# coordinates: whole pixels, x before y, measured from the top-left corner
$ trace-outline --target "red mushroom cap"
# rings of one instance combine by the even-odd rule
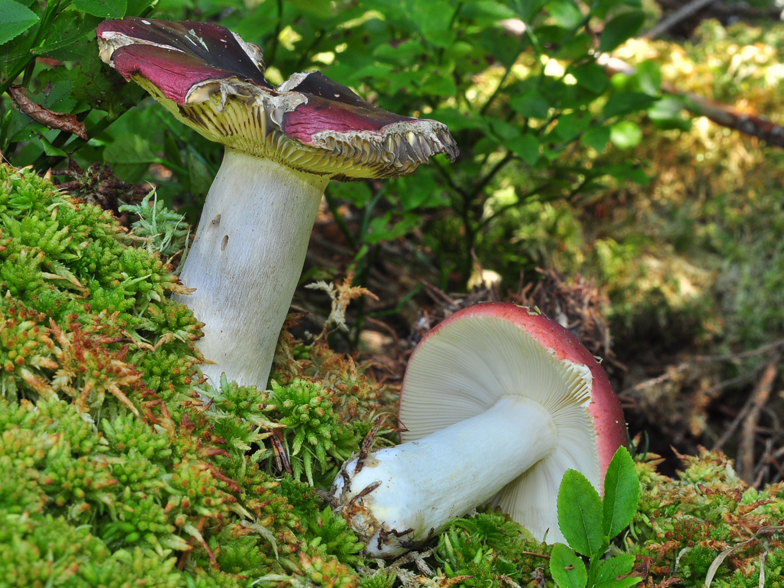
[[[218,25],[186,21],[178,22],[127,17],[122,20],[107,20],[97,28],[101,58],[113,67],[127,80],[132,79],[144,87],[179,119],[210,139],[251,155],[268,158],[298,170],[342,179],[350,177],[391,177],[409,174],[436,153],[444,153],[453,161],[459,152],[445,125],[436,121],[407,117],[386,111],[363,100],[350,89],[317,72],[295,74],[275,89],[265,78],[261,49]]]

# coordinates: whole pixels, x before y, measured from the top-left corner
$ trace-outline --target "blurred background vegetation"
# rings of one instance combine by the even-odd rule
[[[132,16],[216,22],[263,47],[268,79],[276,85],[295,72],[317,69],[388,110],[448,123],[462,153],[454,164],[440,157],[411,176],[386,182],[331,183],[321,208],[302,282],[339,278],[349,271],[381,299],[355,305],[349,333],[335,333],[335,345],[356,349],[379,366],[381,376],[393,382],[401,377],[408,354],[425,328],[467,301],[507,299],[538,305],[578,334],[605,363],[623,400],[633,433],[644,432],[651,449],[671,456],[670,445],[693,454],[699,444],[729,450],[747,481],[760,484],[782,479],[784,432],[779,366],[784,338],[784,151],[753,136],[776,137],[784,67],[779,58],[784,35],[777,2],[682,2],[641,0],[117,0],[0,1],[0,152],[9,163],[51,173],[71,191],[117,211],[123,202],[137,203],[152,185],[161,200],[197,223],[201,204],[221,161],[221,148],[181,125],[134,84],[128,84],[99,61],[93,29],[102,19]],[[328,314],[328,300],[302,290],[295,303],[321,317]],[[723,125],[704,117],[707,105],[728,115]],[[698,6],[691,14],[677,16],[684,5]]]

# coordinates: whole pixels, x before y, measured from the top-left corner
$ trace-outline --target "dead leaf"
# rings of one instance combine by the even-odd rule
[[[88,138],[84,124],[78,120],[76,116],[72,114],[68,114],[56,113],[34,102],[28,97],[24,88],[19,85],[11,85],[8,89],[9,94],[15,103],[22,112],[34,120],[51,128],[69,132],[85,140],[85,142]]]

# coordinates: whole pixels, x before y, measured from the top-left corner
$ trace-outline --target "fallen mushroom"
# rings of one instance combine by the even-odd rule
[[[564,472],[571,468],[582,472],[600,492],[606,468],[618,447],[626,443],[626,429],[620,404],[598,362],[569,331],[529,308],[503,303],[476,305],[458,312],[441,323],[422,340],[411,357],[402,387],[399,420],[403,427],[402,444],[345,462],[331,490],[332,502],[364,543],[371,556],[394,556],[419,545],[444,527],[447,522],[490,500],[540,539],[564,541],[557,523],[556,497]]]
[[[409,174],[435,154],[444,153],[453,160],[459,152],[445,125],[436,121],[415,119],[387,112],[361,99],[354,92],[318,73],[297,73],[275,89],[265,80],[261,49],[221,26],[196,22],[174,22],[131,18],[103,22],[97,29],[100,57],[126,78],[136,81],[180,120],[209,139],[226,145],[223,163],[208,193],[197,233],[180,276],[185,286],[196,290],[190,295],[179,297],[206,326],[198,348],[214,364],[202,367],[205,374],[217,381],[222,372],[239,383],[265,386],[279,333],[301,273],[310,234],[323,191],[331,179],[386,178]]]

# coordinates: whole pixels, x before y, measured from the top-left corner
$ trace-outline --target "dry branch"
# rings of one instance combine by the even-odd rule
[[[777,349],[772,355],[765,368],[762,377],[755,388],[749,400],[750,404],[750,409],[743,423],[737,461],[739,475],[750,484],[754,482],[754,471],[755,467],[754,450],[756,439],[756,430],[761,412],[769,398],[775,381],[778,374],[779,364],[782,358],[781,351]]]
[[[693,0],[663,19],[651,29],[642,35],[642,38],[653,39],[665,32],[683,20],[687,18],[713,2],[715,0]]]
[[[661,89],[662,93],[686,98],[686,108],[693,114],[697,116],[704,116],[718,125],[732,129],[747,135],[756,137],[771,145],[784,148],[784,127],[772,122],[764,117],[757,114],[743,111],[715,101],[695,93],[681,90],[669,82],[662,82]],[[608,54],[600,54],[597,59],[597,63],[605,68],[609,76],[619,73],[633,76],[636,72],[636,68],[623,60],[613,57]],[[508,19],[500,22],[503,28],[513,34],[520,35],[525,29],[525,23],[519,19]],[[691,3],[683,8],[699,4],[698,9],[709,3],[704,0]],[[645,35],[647,37],[654,36],[655,29]]]
[[[784,148],[784,127],[772,122],[760,115],[743,111],[715,101],[695,93],[681,90],[667,81],[661,83],[661,93],[684,97],[686,101],[686,107],[694,116],[704,116],[718,125],[732,129],[747,135],[756,137],[771,145]],[[604,54],[597,59],[597,63],[605,68],[609,75],[620,73],[627,75],[633,75],[637,72],[635,67],[620,59]]]

